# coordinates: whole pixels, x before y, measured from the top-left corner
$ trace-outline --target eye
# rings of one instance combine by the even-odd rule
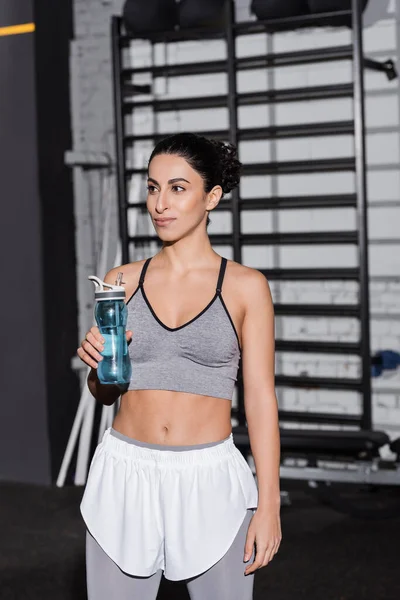
[[[179,193],[183,191],[185,191],[185,187],[184,189],[183,187],[178,185],[174,185],[173,187],[172,185],[172,190],[178,193]]]
[[[147,190],[149,194],[152,194],[157,192],[157,188],[153,185],[149,184],[147,186]]]

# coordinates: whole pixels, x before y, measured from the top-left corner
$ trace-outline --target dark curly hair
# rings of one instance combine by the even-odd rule
[[[234,145],[220,141],[211,139],[192,133],[179,133],[167,137],[158,142],[153,150],[149,160],[148,165],[155,156],[163,154],[175,154],[185,159],[192,168],[200,174],[204,182],[204,188],[206,193],[210,191],[215,185],[220,185],[224,194],[229,193],[233,189],[238,186],[240,180],[241,164],[237,156],[237,150]],[[207,226],[210,221],[207,217]]]

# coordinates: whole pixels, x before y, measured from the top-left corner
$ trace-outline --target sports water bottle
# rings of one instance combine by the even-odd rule
[[[97,325],[104,339],[104,348],[101,353],[103,360],[98,363],[97,373],[99,381],[103,384],[125,384],[130,382],[132,370],[126,338],[127,309],[125,302],[125,289],[120,285],[111,285],[102,281],[94,275],[87,278],[95,283],[95,297],[96,303],[94,312]]]

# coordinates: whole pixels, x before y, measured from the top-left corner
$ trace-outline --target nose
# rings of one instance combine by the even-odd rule
[[[158,193],[155,209],[157,213],[161,214],[169,207],[168,194],[166,190],[164,191],[160,191],[159,195]]]

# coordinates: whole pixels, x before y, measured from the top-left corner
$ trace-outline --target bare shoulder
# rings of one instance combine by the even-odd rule
[[[228,268],[231,274],[232,285],[234,286],[236,295],[239,296],[245,307],[248,307],[254,304],[266,303],[271,303],[271,295],[267,279],[259,270],[243,265],[234,261],[228,261]]]
[[[127,297],[129,297],[134,292],[138,285],[141,271],[145,262],[145,258],[144,260],[137,261],[118,266],[108,271],[104,279],[105,283],[115,284],[119,273],[122,273],[122,283],[125,288]]]
[[[228,268],[233,279],[237,282],[237,286],[241,288],[246,287],[246,292],[249,288],[253,291],[265,292],[269,290],[267,279],[259,270],[243,265],[234,261],[228,260]]]

